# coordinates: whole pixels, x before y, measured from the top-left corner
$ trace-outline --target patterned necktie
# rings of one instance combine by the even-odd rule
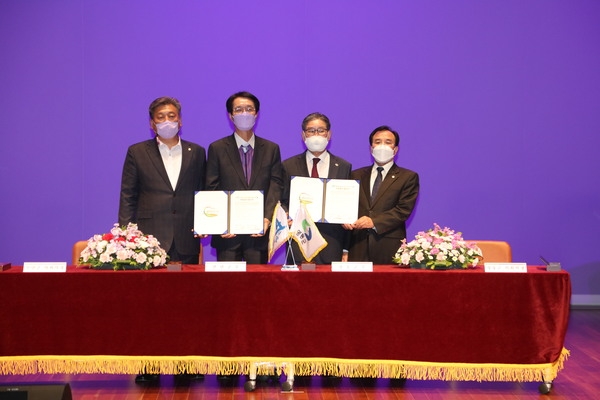
[[[241,159],[243,167],[244,174],[249,185],[250,181],[251,173],[252,169],[253,149],[250,145],[240,145],[240,151]]]
[[[382,174],[382,172],[384,168],[380,166],[381,167],[377,167],[377,176],[374,182],[372,190],[371,199],[374,199],[381,184],[383,179]]]
[[[313,164],[311,173],[311,177],[314,178],[318,178],[319,176],[318,172],[317,165],[320,160],[319,158],[313,158]]]

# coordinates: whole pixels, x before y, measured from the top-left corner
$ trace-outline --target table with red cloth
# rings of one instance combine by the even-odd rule
[[[247,272],[206,272],[203,266],[183,265],[181,272],[163,268],[146,271],[101,271],[71,267],[64,273],[23,273],[19,266],[0,273],[0,374],[51,373],[137,373],[143,371],[166,373],[186,372],[209,373],[247,373],[251,363],[262,361],[283,365],[294,362],[296,375],[334,373],[345,376],[403,377],[419,379],[548,381],[555,378],[569,352],[563,347],[567,327],[571,292],[570,276],[566,271],[548,272],[544,267],[528,266],[528,273],[485,273],[482,268],[440,271],[407,269],[389,265],[375,265],[372,272],[332,272],[330,266],[317,266],[315,271],[282,271],[279,265],[247,265]]]

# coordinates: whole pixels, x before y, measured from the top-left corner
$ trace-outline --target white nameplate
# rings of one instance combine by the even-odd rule
[[[205,263],[205,272],[246,272],[246,262],[244,261],[220,262],[210,261]]]
[[[291,264],[293,265],[282,265],[281,270],[282,271],[299,271],[299,268],[295,265]]]
[[[494,272],[523,273],[527,273],[527,263],[514,263],[492,262],[484,262],[484,272]]]
[[[23,267],[23,272],[66,272],[67,268],[67,262],[24,262]]]
[[[373,262],[331,262],[331,270],[334,272],[373,272]]]

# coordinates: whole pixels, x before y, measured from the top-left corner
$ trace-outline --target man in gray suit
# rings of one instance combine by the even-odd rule
[[[349,261],[371,261],[375,264],[393,264],[392,259],[400,245],[402,239],[406,238],[406,221],[410,216],[414,208],[419,191],[419,178],[418,174],[395,164],[394,158],[398,151],[399,135],[388,126],[379,126],[369,135],[369,142],[371,146],[371,153],[375,161],[373,165],[357,169],[351,173],[351,178],[360,180],[359,205],[359,219],[352,224],[344,224],[345,228],[352,231],[349,253]]]
[[[211,246],[217,250],[217,261],[245,261],[249,264],[266,264],[268,260],[268,231],[275,207],[281,196],[282,188],[282,171],[280,151],[278,144],[256,136],[253,130],[260,107],[259,98],[248,92],[239,92],[230,96],[226,102],[226,108],[230,119],[236,127],[234,133],[209,144],[206,177],[206,189],[227,191],[244,190],[262,190],[264,198],[264,229],[262,234],[242,235],[229,234],[213,235],[211,239]]]
[[[119,212],[119,225],[126,225],[130,222],[138,224],[138,228],[145,234],[151,234],[156,237],[171,259],[185,264],[197,264],[200,246],[199,238],[195,237],[193,231],[195,191],[204,190],[206,159],[205,149],[199,145],[180,139],[181,117],[181,105],[177,99],[170,97],[160,97],[153,101],[149,107],[150,127],[157,137],[129,146],[125,160],[122,175]]]
[[[350,163],[345,160],[330,153],[327,149],[331,136],[331,125],[328,117],[320,113],[311,113],[302,120],[302,139],[307,149],[302,153],[289,158],[283,162],[284,174],[284,194],[282,198],[282,205],[289,210],[290,180],[292,176],[338,179],[349,179],[352,167]],[[328,244],[311,262],[318,264],[329,264],[333,261],[346,261],[349,235],[347,231],[339,224],[321,223],[317,222],[316,224],[321,234]],[[299,264],[306,261],[295,240],[292,247],[295,262]],[[293,261],[290,256],[286,262],[290,265]],[[288,215],[293,219],[295,215]]]

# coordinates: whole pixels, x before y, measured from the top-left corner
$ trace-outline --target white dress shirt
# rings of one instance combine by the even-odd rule
[[[317,169],[319,178],[328,178],[329,167],[330,161],[330,155],[326,150],[318,157],[320,161],[317,164]],[[313,160],[315,157],[310,151],[306,151],[306,159],[309,175],[310,176],[312,169],[313,164]]]
[[[160,154],[172,187],[174,191],[177,184],[181,169],[182,161],[182,147],[180,137],[177,144],[170,148],[165,144],[157,137],[157,140]]]

